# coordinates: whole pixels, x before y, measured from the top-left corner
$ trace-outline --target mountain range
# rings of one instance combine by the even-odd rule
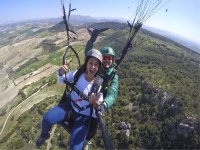
[[[146,26],[145,25],[142,27],[148,30],[157,34],[159,34],[171,39],[174,41],[179,43],[185,46],[186,47],[187,47],[198,53],[200,53],[200,44],[197,43],[189,40],[181,36],[175,34],[171,32],[155,28]]]
[[[183,37],[168,31],[159,29],[157,28],[147,26],[144,24],[142,28],[143,28],[157,34],[161,35],[170,39],[192,50],[198,53],[200,53],[200,44],[187,39]],[[126,23],[127,20],[123,18],[117,18],[105,17],[101,17],[97,18],[89,16],[73,15],[70,18],[70,23],[77,26],[86,26],[90,25],[94,23],[106,22],[110,21],[122,23]],[[52,18],[48,19],[31,20],[28,20],[19,23],[27,23],[28,22],[33,24],[38,23],[47,22],[47,20],[48,20],[48,23],[57,23],[63,20],[61,19],[63,18]],[[18,24],[20,24],[17,22],[13,23],[1,25],[0,24],[0,28],[3,27],[14,26]]]
[[[200,44],[194,42],[187,39],[183,37],[168,31],[159,29],[157,28],[146,26],[145,24],[141,27],[143,28],[157,34],[161,35],[170,39],[192,50],[198,53],[200,53]],[[89,25],[95,23],[105,22],[114,21],[112,22],[126,23],[127,21],[126,19],[122,18],[112,18],[106,17],[96,18],[88,16],[72,15],[70,20],[72,24],[79,25]]]

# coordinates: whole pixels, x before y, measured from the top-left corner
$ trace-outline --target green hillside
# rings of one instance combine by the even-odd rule
[[[118,69],[118,73],[120,77],[120,83],[119,96],[116,103],[108,112],[105,118],[106,124],[114,144],[117,149],[200,149],[200,97],[199,93],[200,75],[200,55],[165,39],[160,39],[159,36],[148,34],[142,29],[137,35],[131,48]],[[0,141],[0,149],[35,149],[35,142],[40,130],[40,125],[43,114],[50,108],[57,104],[62,94],[49,97],[34,106],[18,118],[10,129]],[[128,29],[122,30],[108,30],[103,34],[107,36],[94,45],[97,49],[103,46],[112,46],[116,51],[119,56],[128,36]],[[61,52],[53,50],[44,52],[49,57],[40,57],[32,63],[20,69],[17,76],[19,76],[28,68],[36,69],[45,64],[50,63],[58,65],[58,61],[61,57]],[[51,139],[51,149],[66,149],[68,145],[69,135],[63,128],[58,125]],[[100,133],[92,140],[92,149],[102,149],[103,145]],[[51,76],[51,80],[45,82],[51,82],[50,87],[56,86],[55,76]],[[77,44],[75,48],[81,51],[83,47]],[[46,150],[46,144],[41,148]],[[53,57],[55,59],[48,59]],[[51,62],[50,60],[56,60]]]
[[[135,147],[152,149],[163,148],[171,148],[175,149],[178,148],[185,149],[198,148],[200,145],[199,129],[200,99],[199,91],[200,89],[199,85],[200,73],[200,55],[182,47],[178,47],[173,43],[171,43],[166,40],[161,40],[144,32],[139,32],[133,44],[133,48],[129,50],[128,54],[121,65],[118,70],[120,77],[120,92],[117,104],[112,111],[115,115],[113,120],[122,120],[131,123],[132,127],[129,141],[123,141],[120,148],[128,147],[126,148]],[[126,31],[119,31],[107,37],[99,43],[97,47],[101,47],[103,45],[108,45],[115,48],[119,52],[124,44],[126,37]],[[119,142],[121,140],[119,135]]]

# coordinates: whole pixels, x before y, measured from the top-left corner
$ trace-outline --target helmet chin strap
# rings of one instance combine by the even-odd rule
[[[110,68],[112,65],[112,64],[108,67],[104,67],[106,66],[102,65],[105,70]]]
[[[111,63],[113,64],[111,65],[107,68],[106,69],[103,65],[103,67],[106,73],[108,73],[112,70],[111,69],[115,67],[117,65],[115,63]]]
[[[116,65],[116,63],[114,62],[107,68],[103,66],[105,65],[102,65],[104,69],[114,68]]]

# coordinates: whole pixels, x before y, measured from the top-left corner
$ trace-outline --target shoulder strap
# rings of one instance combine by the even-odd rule
[[[117,71],[115,70],[113,70],[111,74],[104,80],[102,84],[102,88],[101,91],[104,92],[106,87],[110,80],[111,81],[113,79]]]
[[[74,77],[74,81],[72,83],[66,82],[64,83],[66,84],[65,93],[66,91],[70,92],[73,85],[74,86],[75,85],[79,78],[82,72],[82,70],[80,67],[75,74]]]
[[[89,100],[88,96],[87,96],[84,94],[75,86],[80,76],[83,72],[81,68],[79,69],[78,69],[74,76],[74,81],[71,83],[67,82],[69,83],[66,83],[66,87],[67,85],[70,86],[71,90],[75,91],[79,96],[87,100]]]
[[[82,73],[82,69],[80,69],[82,68],[78,69],[74,76],[74,81],[71,83],[67,81],[65,81],[66,87],[62,97],[62,100],[65,96],[65,93],[68,92],[70,92],[72,90],[76,92],[78,95],[79,93],[79,96],[84,98],[84,99],[88,100],[88,96],[85,95],[81,92],[80,91],[78,88],[77,89],[75,85],[79,78]]]
[[[72,84],[71,82],[71,85],[75,85],[78,80],[80,76],[83,72],[82,69],[78,69],[74,76],[74,80]]]

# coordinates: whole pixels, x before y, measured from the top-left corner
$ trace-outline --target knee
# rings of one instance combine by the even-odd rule
[[[43,117],[43,121],[44,121],[50,125],[51,123],[52,125],[52,121],[53,119],[51,113],[49,111],[45,113]]]

